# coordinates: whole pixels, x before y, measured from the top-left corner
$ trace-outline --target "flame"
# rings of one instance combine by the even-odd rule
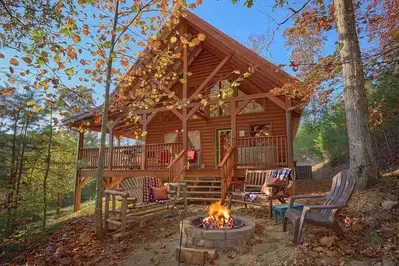
[[[232,219],[229,210],[225,208],[221,205],[221,200],[210,205],[208,215],[209,216],[203,219],[203,223],[210,223],[212,224],[216,222],[219,228],[223,228],[227,223],[231,223]]]

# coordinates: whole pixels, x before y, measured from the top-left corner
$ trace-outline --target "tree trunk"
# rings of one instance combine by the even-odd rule
[[[377,169],[372,147],[371,137],[368,126],[368,119],[367,115],[368,111],[364,80],[364,73],[356,27],[354,7],[351,0],[334,0],[336,25],[339,36],[340,48],[340,53],[342,64],[345,109],[349,141],[350,161],[350,169],[357,178],[359,189],[365,189],[371,186],[377,178]]]
[[[12,148],[11,161],[10,165],[11,165],[10,173],[8,183],[8,189],[6,198],[7,218],[7,226],[9,230],[12,230],[14,225],[13,218],[11,214],[14,196],[16,168],[16,165],[15,165],[18,155],[16,152],[17,140],[17,136],[18,122],[20,118],[21,109],[19,107],[16,111],[15,109],[14,117],[13,132]]]
[[[50,168],[51,156],[51,152],[52,136],[53,132],[52,123],[52,117],[53,111],[51,106],[50,108],[50,121],[49,126],[50,124],[49,140],[48,144],[46,162],[46,166],[44,178],[43,183],[43,213],[42,230],[45,231],[47,214],[47,181]]]
[[[18,204],[20,188],[20,183],[22,175],[24,164],[24,159],[26,144],[27,135],[27,131],[29,124],[29,117],[28,117],[25,124],[22,142],[22,147],[19,164],[18,171],[18,175],[16,181],[16,188],[14,204],[14,207],[15,211],[18,207]]]
[[[112,75],[112,66],[114,54],[114,49],[116,37],[116,32],[118,20],[119,4],[119,0],[114,0],[114,7],[115,5],[114,14],[113,29],[111,32],[112,35],[111,40],[111,47],[108,58],[107,63],[106,84],[104,97],[103,112],[102,122],[100,143],[100,147],[96,180],[96,192],[95,215],[95,225],[96,237],[100,239],[104,237],[104,234],[102,218],[102,210],[103,186],[103,176],[105,153],[105,144],[107,128],[108,120],[109,99],[110,95],[110,90]]]

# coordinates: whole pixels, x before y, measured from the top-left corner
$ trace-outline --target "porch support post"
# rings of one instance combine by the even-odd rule
[[[232,147],[236,147],[237,126],[236,120],[237,116],[237,103],[235,100],[231,102],[230,115],[231,113],[231,131],[232,143]],[[236,86],[234,89],[233,96],[233,97],[237,97],[238,93]]]
[[[74,210],[75,212],[80,210],[81,198],[81,188],[80,184],[81,178],[79,175],[79,161],[81,158],[81,150],[84,146],[84,132],[79,132],[78,139],[77,147],[76,162],[75,182],[75,189],[74,206]]]
[[[187,104],[187,88],[188,66],[188,49],[187,44],[184,44],[183,51],[183,77],[184,81],[183,86],[183,105],[182,112],[183,110],[182,119],[182,130],[183,128],[182,136],[182,140],[183,150],[187,150],[186,151],[183,156],[183,160],[185,164],[187,164],[187,160],[188,140],[188,125]],[[184,26],[184,32],[187,36],[187,23],[185,23]]]
[[[141,147],[142,158],[141,161],[141,170],[145,170],[146,166],[147,153],[146,146],[146,134],[144,134],[141,139],[142,142]],[[147,131],[147,115],[145,112],[142,117],[142,129],[144,131],[142,132]]]
[[[290,107],[291,105],[291,100],[286,97],[286,103],[287,107],[286,112],[286,127],[287,143],[288,167],[292,169],[294,167],[293,152],[293,146],[292,127],[292,111]]]
[[[108,126],[109,134],[109,146],[108,153],[109,151],[108,158],[108,169],[111,170],[113,169],[113,145],[114,139],[113,128],[111,125],[109,128]]]

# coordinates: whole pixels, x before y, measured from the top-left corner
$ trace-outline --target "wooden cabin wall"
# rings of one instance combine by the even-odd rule
[[[222,116],[220,117],[212,117],[207,121],[200,119],[190,119],[188,123],[189,131],[194,130],[201,130],[201,163],[205,164],[205,168],[216,168],[216,129],[231,128],[231,120],[230,116]],[[265,112],[245,114],[241,114],[237,116],[237,136],[239,136],[238,132],[241,130],[245,130],[245,136],[249,136],[249,126],[253,125],[270,123],[272,127],[272,135],[286,135],[285,111],[272,102],[267,100]],[[182,129],[182,121],[171,112],[167,111],[168,112],[162,112],[157,114],[148,126],[147,143],[149,144],[164,143],[164,134],[170,132]]]

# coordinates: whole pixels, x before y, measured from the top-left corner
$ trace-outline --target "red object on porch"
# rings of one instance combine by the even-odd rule
[[[169,163],[171,158],[171,153],[168,151],[162,151],[160,154],[160,158],[159,162],[162,163]]]
[[[196,151],[188,151],[187,156],[189,162],[191,163],[195,162],[196,158]]]

